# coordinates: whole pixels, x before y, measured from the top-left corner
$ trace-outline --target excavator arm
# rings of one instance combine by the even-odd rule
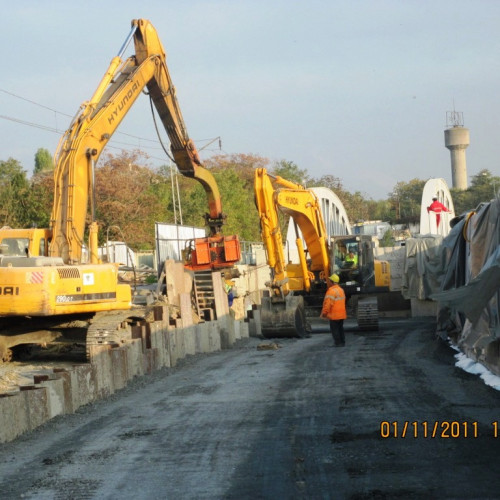
[[[147,19],[132,20],[132,29],[117,56],[113,59],[91,99],[83,104],[59,144],[55,157],[55,189],[53,210],[51,218],[52,240],[49,252],[51,256],[61,256],[66,263],[81,263],[87,210],[90,197],[90,211],[89,244],[92,263],[97,263],[97,225],[95,221],[95,185],[94,178],[95,166],[102,151],[119,125],[142,91],[147,88],[170,140],[173,158],[181,173],[196,180],[202,184],[208,199],[209,213],[205,215],[211,236],[218,236],[224,220],[219,190],[212,174],[202,166],[194,143],[188,136],[166,63],[166,53],[152,24]],[[133,37],[136,54],[123,61],[122,56]]]
[[[283,295],[294,289],[309,292],[311,287],[311,281],[315,276],[324,281],[329,274],[329,259],[325,225],[318,200],[314,192],[277,176],[271,176],[264,168],[256,169],[254,186],[256,203],[261,223],[261,236],[267,251],[268,264],[273,271],[273,286],[281,288]],[[301,279],[298,286],[291,286],[289,278],[291,266],[287,266],[283,246],[283,240],[279,220],[280,212],[292,218],[296,231],[296,241],[299,252],[300,269]],[[298,230],[299,228],[305,241],[309,258],[307,258]]]

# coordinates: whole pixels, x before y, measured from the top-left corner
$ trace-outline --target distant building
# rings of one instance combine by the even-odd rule
[[[392,226],[388,222],[378,221],[365,221],[354,224],[352,227],[353,234],[368,235],[373,236],[380,240],[382,239],[387,231],[392,229]]]

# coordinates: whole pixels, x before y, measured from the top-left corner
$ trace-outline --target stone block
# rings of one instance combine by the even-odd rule
[[[221,332],[217,321],[212,321],[208,323],[209,352],[213,352],[221,350]]]
[[[144,367],[143,354],[142,339],[133,339],[126,344],[122,348],[127,351],[126,360],[127,358],[127,375],[128,381],[132,379],[136,376],[140,376],[144,374]]]
[[[195,328],[195,349],[196,353],[209,353],[209,323],[198,323]]]
[[[110,352],[110,347],[106,345],[100,345],[96,346],[91,346],[90,350],[91,356],[91,364],[95,376],[96,388],[96,395],[97,399],[104,398],[114,393],[113,372],[112,358]]]
[[[0,420],[2,424],[0,427],[0,442],[3,443],[10,441],[22,434],[30,430],[28,414],[28,410],[26,406],[26,399],[24,394],[19,392],[14,395],[0,397]]]
[[[74,381],[72,378],[73,396],[73,400],[74,410],[81,406],[85,405],[97,399],[97,378],[95,368],[90,364],[84,364],[80,365],[74,365],[72,374]]]
[[[76,377],[73,370],[69,370],[61,368],[55,368],[53,371],[55,377],[61,381],[62,385],[64,407],[62,414],[68,414],[73,413],[78,407],[78,403],[74,402],[79,400],[78,399],[76,394],[77,390]]]
[[[126,349],[119,347],[121,348],[112,348],[109,352],[110,357],[111,361],[111,367],[112,385],[114,391],[124,388],[126,386],[128,379],[128,374],[127,351]]]
[[[172,330],[168,330],[167,334],[168,336],[168,340],[170,359],[170,365],[171,367],[175,367],[179,358],[179,354],[177,348],[177,337],[176,333],[177,331],[178,330],[174,329]]]
[[[46,388],[47,401],[48,420],[56,416],[68,413],[68,404],[66,403],[67,393],[65,389],[64,379],[60,378],[56,378],[51,380],[47,380],[40,383],[39,386]]]
[[[241,321],[239,322],[240,328],[240,337],[241,339],[245,339],[249,337],[249,323],[245,321]]]
[[[196,354],[196,327],[193,323],[191,326],[186,327],[183,329],[184,341],[185,351],[185,355],[192,355]]]

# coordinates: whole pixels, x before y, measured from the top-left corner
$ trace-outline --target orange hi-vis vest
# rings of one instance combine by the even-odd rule
[[[327,317],[331,320],[337,320],[346,319],[345,294],[343,289],[339,285],[335,284],[327,290],[324,300],[322,311],[322,315]]]

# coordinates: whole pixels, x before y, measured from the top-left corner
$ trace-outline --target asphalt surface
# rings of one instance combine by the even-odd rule
[[[81,409],[77,414],[57,418],[36,431],[0,448],[0,498],[8,499],[313,499],[500,498],[500,477],[497,466],[500,449],[500,433],[499,392],[485,385],[480,378],[454,367],[454,350],[435,337],[433,320],[386,320],[382,320],[380,332],[358,332],[352,322],[346,324],[346,348],[333,348],[329,333],[315,333],[310,339],[278,341],[280,349],[258,351],[257,344],[273,342],[254,339],[240,342],[231,350],[189,358],[178,367],[143,377],[112,397]]]

